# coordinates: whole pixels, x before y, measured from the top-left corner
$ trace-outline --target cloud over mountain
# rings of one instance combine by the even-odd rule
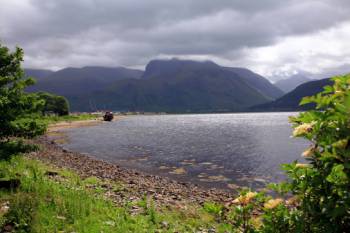
[[[294,72],[300,67],[305,71],[318,72],[348,63],[350,50],[346,44],[350,39],[350,2],[346,0],[321,0],[317,1],[271,0],[248,1],[230,0],[215,1],[209,0],[149,0],[145,1],[127,0],[101,0],[79,0],[75,1],[65,0],[13,0],[2,2],[0,10],[0,40],[10,46],[19,45],[26,50],[25,64],[27,67],[42,68],[60,68],[68,66],[80,66],[93,65],[143,67],[151,58],[177,57],[191,59],[211,59],[224,65],[235,66],[244,66],[271,77],[277,74]]]

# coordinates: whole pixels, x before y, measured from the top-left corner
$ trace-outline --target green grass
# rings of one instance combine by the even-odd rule
[[[63,121],[75,121],[86,120],[90,120],[95,119],[100,117],[100,116],[92,114],[86,113],[85,114],[81,114],[77,115],[78,114],[72,114],[64,116],[45,116],[41,117],[41,121],[42,120],[49,124],[56,123]]]
[[[0,205],[9,201],[9,211],[5,213],[0,212],[0,222],[2,226],[10,224],[16,228],[16,232],[96,232],[195,232],[201,229],[215,228],[219,232],[233,232],[230,225],[217,222],[217,214],[211,207],[209,211],[197,206],[189,206],[184,209],[171,209],[161,208],[156,211],[153,201],[147,197],[137,203],[129,202],[123,206],[117,206],[110,200],[103,197],[103,189],[98,188],[103,184],[110,181],[102,181],[94,176],[83,180],[75,173],[67,170],[55,169],[40,162],[19,156],[16,156],[9,160],[0,160],[0,179],[19,178],[22,185],[16,190],[0,190]],[[143,211],[135,215],[130,214],[131,207],[135,205],[141,206]],[[53,178],[45,175],[45,171],[55,171],[59,174]],[[117,182],[109,184],[117,190],[123,188]]]

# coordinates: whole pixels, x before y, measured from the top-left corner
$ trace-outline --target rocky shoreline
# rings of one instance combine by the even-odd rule
[[[118,204],[124,204],[128,202],[146,198],[144,197],[152,198],[157,206],[185,206],[188,204],[202,204],[208,201],[218,202],[224,204],[231,202],[235,193],[224,190],[214,189],[205,189],[190,183],[180,182],[163,177],[148,174],[130,169],[124,168],[114,164],[100,160],[95,159],[83,154],[68,151],[64,149],[47,136],[43,136],[34,140],[34,143],[39,144],[41,148],[39,151],[30,153],[29,157],[60,168],[70,169],[74,171],[83,178],[94,176],[105,181],[110,181],[120,183],[122,188],[118,190],[114,190],[111,185],[105,185],[104,189],[105,196],[111,199]]]

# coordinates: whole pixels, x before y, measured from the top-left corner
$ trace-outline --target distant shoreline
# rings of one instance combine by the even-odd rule
[[[103,121],[102,117],[97,117],[96,119],[88,120],[68,121],[63,121],[56,123],[49,124],[47,132],[49,133],[54,132],[60,131],[66,129],[76,128],[87,127],[95,126],[101,124],[105,123],[107,122]],[[117,121],[118,120],[127,117],[123,115],[117,115],[116,117],[115,115],[113,121]]]
[[[102,120],[82,120],[80,121],[65,121],[57,123],[51,124],[48,127],[48,132],[54,132],[59,131],[64,129],[75,128],[85,127],[90,126],[94,126],[102,123]]]
[[[148,116],[153,115],[151,116],[158,115],[189,115],[194,114],[192,115],[203,114],[232,114],[253,113],[275,113],[296,112],[302,112],[306,110],[300,109],[278,109],[262,110],[254,109],[254,110],[234,111],[221,111],[205,112],[207,111],[199,112],[195,112],[197,111],[191,112],[159,112],[161,113],[155,112],[134,112],[120,113],[117,111],[113,111],[111,112],[116,112],[118,113],[114,116],[120,117],[118,116]],[[95,112],[88,112],[92,114]]]

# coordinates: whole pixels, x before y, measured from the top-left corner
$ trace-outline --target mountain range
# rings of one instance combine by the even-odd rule
[[[296,74],[284,79],[283,79],[273,84],[285,93],[287,93],[293,90],[298,86],[302,84],[313,80],[311,79],[306,76],[302,74]]]
[[[25,75],[35,77],[37,81],[36,85],[26,88],[30,92],[44,91],[64,96],[69,100],[72,111],[94,111],[101,110],[124,111],[159,112],[179,113],[190,112],[228,112],[251,111],[292,111],[309,109],[313,105],[299,106],[299,103],[303,97],[313,95],[323,90],[323,86],[332,84],[331,79],[324,79],[313,81],[301,74],[292,76],[273,85],[264,77],[244,68],[228,67],[221,66],[211,61],[196,61],[188,60],[171,59],[167,60],[152,60],[146,66],[144,71],[140,70],[121,67],[106,67],[90,66],[79,68],[66,68],[56,71],[33,69],[25,69]]]
[[[29,70],[25,69],[26,76],[32,76],[38,81],[35,85],[28,88],[28,91],[45,91],[64,96],[71,97],[93,92],[102,90],[118,80],[127,79],[139,79],[144,72],[137,70],[129,69],[121,67],[114,68],[104,67],[94,67],[75,68],[67,68],[54,72],[49,72],[45,70],[35,70],[31,69]]]
[[[299,106],[299,104],[303,97],[307,96],[311,96],[323,91],[323,87],[327,85],[332,85],[333,81],[328,78],[324,79],[312,81],[302,84],[297,87],[292,91],[277,99],[268,103],[263,104],[251,107],[251,110],[264,111],[288,111],[305,110],[315,107],[311,104]]]
[[[66,68],[55,72],[44,70],[25,69],[26,75],[37,77],[37,84],[28,88],[28,92],[45,91],[67,97],[73,111],[92,111],[106,109],[117,111],[192,112],[222,112],[243,111],[249,107],[271,101],[283,95],[283,92],[263,77],[247,69],[242,68],[224,67],[210,61],[201,62],[188,60],[169,59],[171,60],[153,60],[148,63],[144,71],[119,67],[115,68],[103,67]]]
[[[43,81],[49,76],[54,73],[54,71],[42,69],[25,69],[25,75],[28,76],[33,77],[37,80],[36,81],[41,83]]]

